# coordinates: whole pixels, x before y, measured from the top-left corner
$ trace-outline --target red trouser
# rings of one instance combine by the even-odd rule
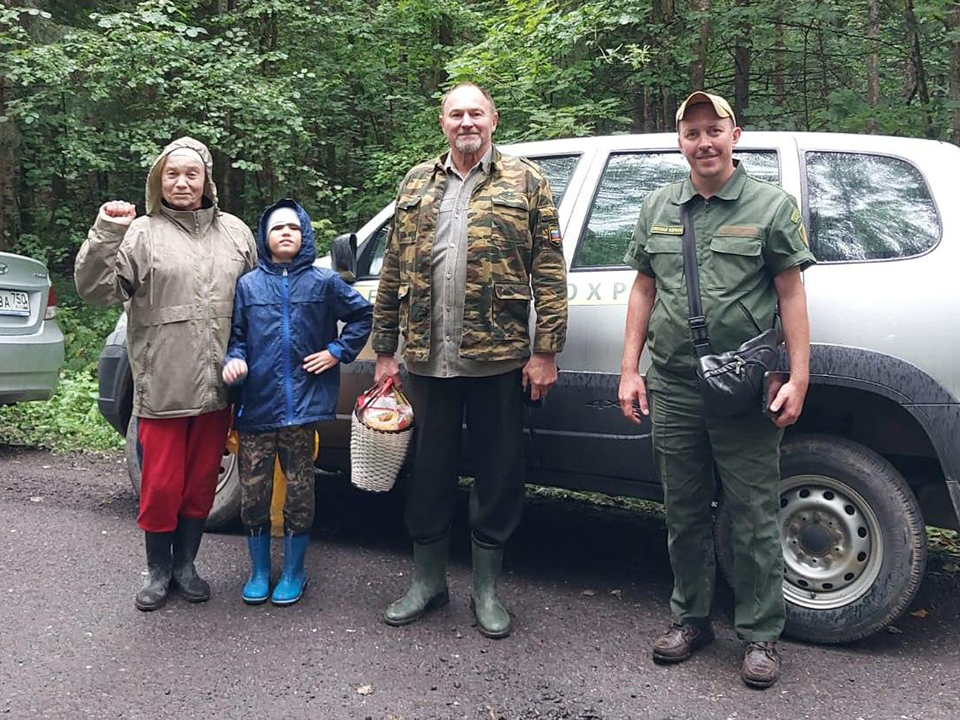
[[[142,452],[139,523],[140,528],[148,532],[168,532],[176,529],[178,516],[194,519],[207,518],[214,499],[221,461],[231,420],[231,412],[229,408],[193,417],[162,419],[138,418],[138,441]]]

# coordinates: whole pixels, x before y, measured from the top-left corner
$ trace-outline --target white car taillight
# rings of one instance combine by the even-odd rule
[[[48,295],[48,302],[44,317],[45,320],[51,320],[57,317],[57,297],[54,289],[51,285]]]

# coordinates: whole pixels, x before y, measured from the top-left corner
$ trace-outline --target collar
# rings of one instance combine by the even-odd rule
[[[187,234],[193,235],[199,227],[200,234],[205,234],[209,229],[213,221],[217,209],[211,204],[196,210],[178,210],[170,207],[164,202],[160,202],[160,213],[182,228]]]
[[[499,168],[501,157],[499,150],[492,144],[491,145],[478,163],[485,174],[489,174],[493,168]],[[435,170],[441,171],[445,174],[454,168],[450,155],[451,153],[447,151],[434,160]]]
[[[713,196],[727,201],[739,199],[748,175],[740,160],[734,159],[735,171],[721,189]],[[684,204],[694,197],[699,195],[688,175],[681,183],[678,196],[673,200],[674,204],[680,205]]]

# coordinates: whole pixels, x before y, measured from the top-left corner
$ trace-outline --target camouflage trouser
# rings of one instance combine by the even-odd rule
[[[269,524],[275,459],[278,455],[287,482],[287,492],[284,507],[284,524],[286,532],[295,533],[309,532],[314,519],[315,498],[313,453],[315,430],[314,425],[302,425],[256,434],[238,433],[239,445],[238,455],[241,490],[241,519],[247,529],[265,526]]]

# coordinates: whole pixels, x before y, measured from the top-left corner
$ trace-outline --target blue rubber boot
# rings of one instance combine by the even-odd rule
[[[243,589],[243,602],[253,605],[264,603],[270,595],[270,575],[271,567],[270,544],[270,536],[268,530],[263,527],[249,529],[247,543],[252,563],[251,574]]]
[[[309,539],[309,533],[301,533],[297,534],[287,533],[284,537],[284,557],[282,574],[272,594],[271,601],[276,605],[288,605],[296,603],[302,596],[307,580],[304,565],[304,559]]]

